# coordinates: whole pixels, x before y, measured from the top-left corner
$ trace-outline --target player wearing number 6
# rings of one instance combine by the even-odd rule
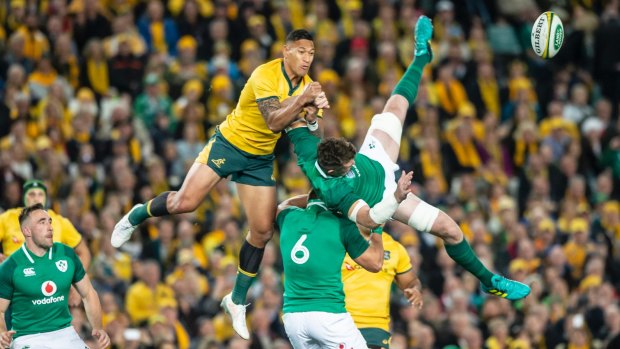
[[[355,224],[332,214],[320,200],[309,200],[306,207],[307,196],[303,195],[284,202],[278,208],[277,223],[280,229],[280,241],[284,272],[284,289],[283,320],[286,332],[295,349],[312,348],[331,348],[354,349],[367,348],[366,342],[345,307],[345,298],[341,274],[341,268],[346,252],[359,265],[374,273],[380,271],[383,264],[383,247],[381,234],[371,234],[370,243],[361,235]],[[400,178],[395,196],[401,200],[409,193],[412,173]]]
[[[108,336],[102,329],[102,319],[99,298],[74,251],[68,246],[53,242],[52,219],[40,203],[23,209],[19,216],[19,223],[26,242],[0,266],[0,319],[3,319],[8,306],[12,303],[12,327],[8,332],[3,320],[0,320],[0,344],[1,348],[23,349],[30,348],[67,349],[81,349],[88,348],[71,325],[72,318],[68,306],[69,289],[73,284],[82,297],[87,317],[93,329],[92,334],[97,340],[100,348],[106,348],[110,341]]]

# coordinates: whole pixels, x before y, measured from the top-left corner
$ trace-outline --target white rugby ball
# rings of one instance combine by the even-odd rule
[[[564,30],[562,22],[558,15],[550,10],[541,14],[534,23],[531,33],[531,44],[534,51],[537,55],[545,59],[553,58],[559,51],[562,45],[564,37]]]

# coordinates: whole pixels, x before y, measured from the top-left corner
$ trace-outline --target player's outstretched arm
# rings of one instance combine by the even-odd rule
[[[369,272],[375,273],[380,272],[383,266],[384,256],[384,249],[381,234],[371,233],[369,241],[370,245],[366,251],[361,255],[353,260]]]
[[[273,132],[280,132],[290,125],[294,121],[298,118],[304,107],[309,104],[314,103],[315,100],[322,92],[320,84],[317,82],[311,82],[300,96],[288,98],[286,103],[281,103],[276,96],[258,101],[257,100],[258,107],[269,129]]]
[[[93,287],[87,274],[81,280],[74,284],[78,291],[82,297],[87,318],[93,329],[92,334],[97,340],[99,347],[103,349],[108,347],[110,343],[110,339],[106,332],[103,330],[102,321],[102,313],[101,306],[98,294]]]
[[[277,212],[279,215],[279,213],[287,208],[292,207],[306,208],[308,201],[309,194],[304,194],[292,197],[284,201],[278,205],[278,209]]]
[[[7,331],[5,320],[5,314],[10,304],[10,300],[2,298],[0,298],[0,348],[9,348],[12,341],[12,336],[17,332],[10,330],[12,331]]]
[[[410,270],[406,272],[401,274],[397,274],[395,278],[398,286],[403,292],[411,305],[420,309],[421,309],[423,305],[422,288],[421,283],[419,279],[415,274],[411,268]]]
[[[349,219],[367,228],[374,229],[387,222],[394,214],[399,205],[407,196],[411,191],[411,183],[413,175],[413,172],[405,173],[404,170],[398,182],[396,191],[391,195],[384,195],[384,199],[371,208],[362,200],[356,201],[350,208],[348,214]]]

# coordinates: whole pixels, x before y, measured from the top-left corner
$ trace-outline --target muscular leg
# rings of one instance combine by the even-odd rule
[[[446,250],[449,256],[456,262],[479,279],[486,287],[491,287],[494,274],[486,268],[474,253],[467,241],[464,237],[463,233],[457,223],[445,213],[428,204],[413,194],[410,194],[401,204],[393,217],[400,222],[407,224],[419,231],[428,232],[442,239]]]
[[[180,190],[161,193],[153,199],[132,210],[129,216],[129,220],[132,225],[138,225],[148,218],[190,212],[194,211],[204,199],[209,192],[222,178],[209,167],[203,163],[195,162],[189,170]]]
[[[241,249],[239,257],[239,263],[237,276],[234,288],[232,294],[232,301],[236,304],[245,304],[247,292],[255,278],[262,260],[265,246],[272,237],[273,233],[273,227],[276,211],[276,190],[275,186],[254,186],[237,183],[238,194],[247,217],[250,229]]]

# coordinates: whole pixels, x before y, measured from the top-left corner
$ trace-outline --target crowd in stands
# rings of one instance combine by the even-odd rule
[[[218,304],[234,284],[238,254],[247,226],[232,183],[223,180],[194,213],[148,220],[122,249],[113,249],[109,239],[114,225],[133,205],[180,186],[186,172],[218,124],[232,110],[244,82],[259,64],[280,57],[287,32],[302,27],[313,33],[316,52],[310,76],[321,83],[332,107],[324,112],[325,136],[344,137],[360,145],[373,115],[380,111],[413,55],[413,28],[419,15],[430,15],[434,23],[433,60],[424,74],[416,102],[408,116],[398,165],[414,172],[415,192],[429,203],[442,209],[458,222],[475,251],[489,268],[532,286],[532,295],[516,303],[481,293],[475,277],[455,267],[436,238],[390,222],[385,229],[406,247],[425,290],[423,310],[413,309],[397,291],[392,296],[392,348],[585,349],[620,348],[620,118],[620,5],[618,0],[565,1],[499,0],[436,1],[426,0],[6,0],[0,2],[0,208],[22,207],[21,185],[34,177],[47,183],[50,208],[71,220],[87,242],[94,259],[88,272],[102,300],[105,327],[115,348],[256,348],[269,349],[290,348],[280,317],[283,291],[277,235],[267,247],[258,279],[250,291],[248,318],[252,333],[251,342],[237,338]],[[539,59],[530,48],[530,28],[538,15],[551,8],[564,22],[564,46],[553,60]],[[277,147],[278,199],[308,192],[309,186],[284,135]],[[74,326],[88,339],[84,310],[72,308]]]

